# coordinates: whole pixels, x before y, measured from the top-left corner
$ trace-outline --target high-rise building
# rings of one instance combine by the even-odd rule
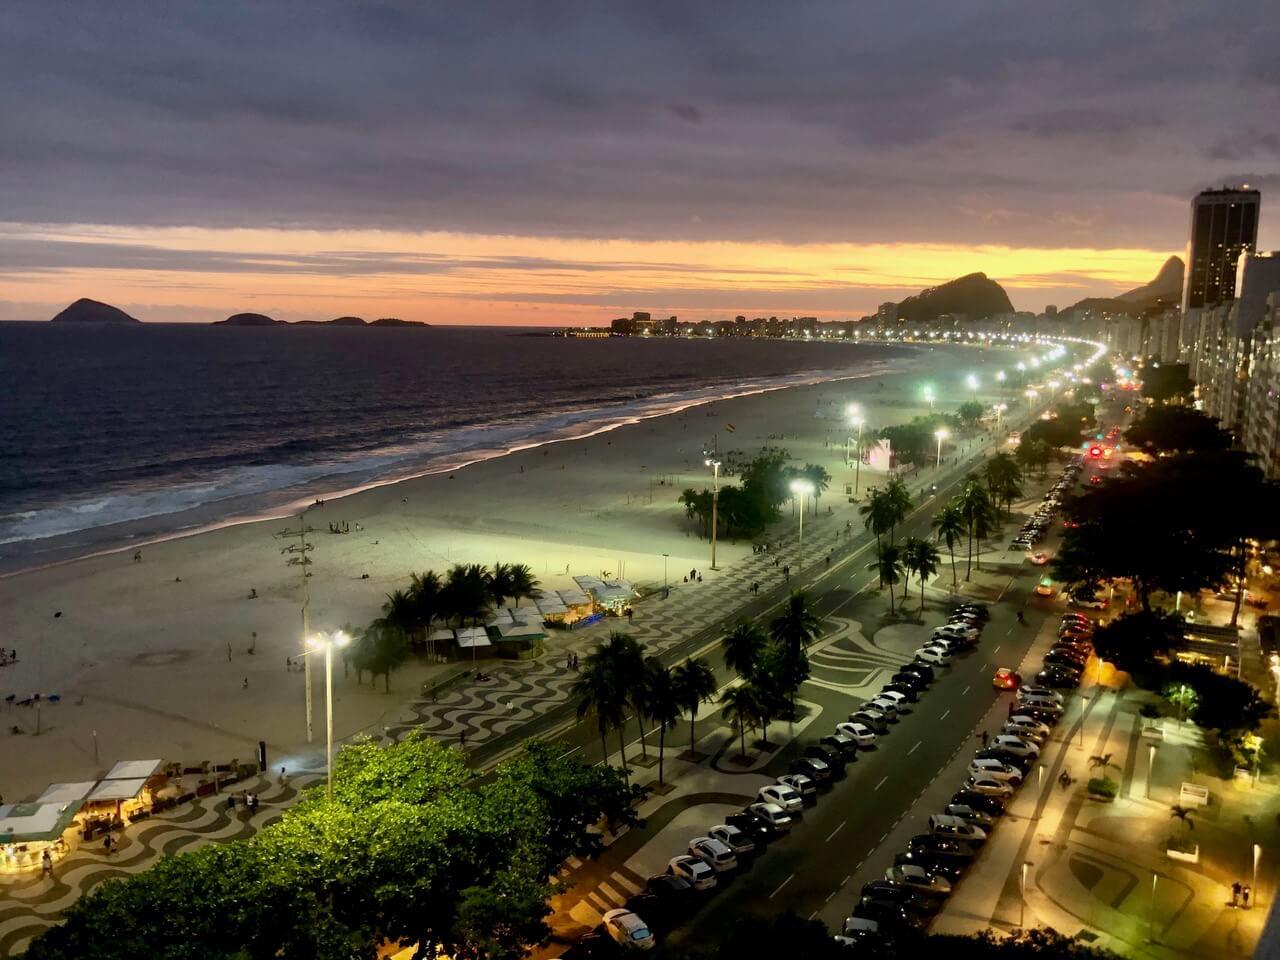
[[[1183,312],[1231,301],[1235,296],[1236,269],[1241,253],[1256,249],[1260,192],[1246,186],[1238,189],[1224,187],[1202,191],[1192,201],[1190,238],[1188,249],[1182,301]]]

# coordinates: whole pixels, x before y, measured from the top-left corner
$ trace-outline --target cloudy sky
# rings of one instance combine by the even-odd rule
[[[978,269],[1002,281],[1020,309],[1113,293],[1146,280],[1186,242],[1189,196],[1204,185],[1248,181],[1264,190],[1262,247],[1280,245],[1280,214],[1268,215],[1269,192],[1280,188],[1280,21],[1269,4],[1170,0],[1051,3],[700,0],[696,2],[376,2],[5,0],[0,18],[0,319],[43,319],[79,295],[109,300],[148,320],[208,320],[249,308],[288,319],[394,315],[437,322],[595,323],[638,308],[695,318],[765,313],[854,317],[930,284]]]

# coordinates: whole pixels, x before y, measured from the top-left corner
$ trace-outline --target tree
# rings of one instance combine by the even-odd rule
[[[941,558],[936,548],[928,541],[915,538],[908,538],[904,545],[903,556],[904,567],[916,576],[919,582],[921,598],[921,611],[923,612],[925,604],[925,586],[928,579],[936,574]]]
[[[960,512],[966,524],[968,537],[968,553],[966,573],[966,580],[970,579],[973,562],[975,536],[981,543],[984,531],[989,530],[993,517],[993,507],[985,487],[974,477],[970,475],[958,499]]]
[[[1179,820],[1189,833],[1193,829],[1195,825],[1192,818],[1193,809],[1176,804],[1171,807],[1171,818]]]
[[[645,710],[643,683],[636,683],[635,679],[643,676],[644,664],[643,645],[628,635],[616,631],[611,632],[605,643],[597,647],[597,653],[607,665],[607,671],[614,688],[614,696],[618,703],[622,704],[621,719],[618,725],[619,742],[625,776],[626,765],[625,754],[625,707],[629,705],[635,711],[641,735],[642,749],[647,757],[647,749],[644,738],[643,718]]]
[[[913,505],[912,498],[905,482],[901,477],[895,476],[889,480],[885,488],[885,492],[888,498],[892,520],[890,528],[890,543],[894,540],[897,525],[905,521]]]
[[[754,622],[742,621],[722,641],[722,650],[726,666],[745,679],[753,676],[766,643],[766,636]]]
[[[508,596],[514,599],[517,607],[521,599],[537,599],[543,595],[539,583],[528,564],[517,563],[508,566],[507,571],[509,579]]]
[[[795,717],[795,694],[809,674],[807,648],[819,632],[820,623],[809,607],[807,595],[801,590],[791,593],[782,613],[770,623],[770,636],[779,651],[775,661],[781,687],[786,690],[790,717],[793,722]]]
[[[468,621],[473,625],[489,616],[492,605],[491,593],[488,572],[482,564],[453,565],[449,570],[441,590],[441,603],[448,616],[455,619],[459,628]]]
[[[953,573],[953,592],[958,588],[955,554],[954,547],[967,532],[967,523],[964,516],[961,498],[952,498],[932,520],[931,525],[938,539],[945,543],[949,552]]]
[[[818,464],[807,463],[799,472],[800,476],[809,482],[813,487],[813,511],[816,516],[817,502],[821,495],[829,488],[831,477],[827,470]]]
[[[1208,452],[1226,450],[1231,446],[1231,435],[1221,428],[1219,420],[1191,407],[1185,406],[1152,406],[1126,430],[1125,438],[1129,443],[1152,454],[1183,452]]]
[[[889,586],[889,599],[890,603],[889,612],[891,616],[895,613],[894,604],[894,587],[901,581],[904,568],[901,548],[893,545],[886,545],[878,553],[877,558],[867,567],[877,571],[881,585]]]
[[[409,656],[408,635],[398,626],[386,617],[373,620],[353,641],[354,650],[350,659],[357,668],[358,676],[361,670],[368,670],[375,678],[378,674],[384,676],[384,692],[389,693],[389,680],[391,672],[400,666]]]
[[[741,738],[741,757],[746,760],[745,733],[748,726],[753,728],[757,725],[761,711],[757,691],[749,684],[742,684],[723,691],[720,700],[723,714]]]
[[[1141,392],[1143,396],[1162,403],[1192,396],[1195,386],[1189,375],[1188,364],[1176,364],[1149,362],[1142,367],[1139,374],[1142,384]]]
[[[962,422],[971,429],[979,423],[985,410],[984,405],[976,400],[971,400],[963,403],[957,408],[957,414]]]
[[[1195,699],[1190,715],[1192,720],[1203,729],[1214,731],[1222,739],[1228,739],[1232,733],[1257,731],[1263,721],[1275,714],[1273,706],[1263,698],[1251,683],[1219,673],[1204,665],[1175,664],[1168,673],[1172,683],[1191,687],[1195,692]]]
[[[382,609],[383,619],[386,625],[397,631],[410,643],[417,638],[422,628],[422,622],[419,605],[416,601],[411,589],[410,591],[396,590],[386,596]]]
[[[613,671],[613,663],[602,652],[602,647],[598,644],[596,649],[584,659],[581,670],[570,691],[577,704],[577,715],[580,720],[589,715],[594,715],[602,745],[602,755],[607,763],[609,752],[607,745],[607,733],[614,728],[621,728],[625,715],[625,698],[620,689]],[[622,767],[626,778],[625,753],[622,757]]]
[[[1122,615],[1098,627],[1092,640],[1099,658],[1112,663],[1120,669],[1129,672],[1150,667],[1157,657],[1164,657],[1185,647],[1185,622],[1181,616],[1157,611],[1141,611]]]
[[[1014,454],[1016,462],[1026,469],[1036,469],[1038,475],[1043,479],[1047,467],[1053,458],[1053,450],[1048,443],[1043,440],[1023,436]]]
[[[513,584],[510,564],[498,562],[489,570],[487,578],[490,596],[495,607],[501,607],[504,599],[512,594]]]
[[[984,478],[990,495],[994,502],[1005,502],[1006,512],[1011,514],[1011,503],[1022,496],[1020,485],[1022,478],[1022,471],[1014,457],[1006,452],[999,452],[987,461],[983,469]]]
[[[890,532],[896,522],[896,509],[886,490],[877,490],[871,494],[858,509],[864,520],[864,527],[875,535],[878,554],[881,546],[881,537]]]
[[[430,636],[433,621],[443,618],[442,599],[442,584],[439,576],[432,569],[420,574],[412,574],[409,591],[415,610],[415,617],[421,635]]]
[[[649,718],[659,729],[659,784],[664,784],[665,739],[668,728],[678,721],[681,707],[672,670],[655,657],[651,656],[645,659],[644,685],[646,690],[645,701]]]
[[[689,751],[691,755],[696,754],[695,720],[699,704],[709,701],[716,691],[717,685],[714,673],[706,661],[698,658],[691,658],[676,667],[673,672],[673,678],[677,700],[682,708],[690,714],[690,742]]]

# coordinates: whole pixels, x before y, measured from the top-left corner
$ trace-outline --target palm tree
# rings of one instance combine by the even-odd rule
[[[925,606],[925,587],[927,579],[936,574],[940,560],[940,554],[930,542],[912,537],[908,539],[904,545],[904,564],[907,570],[915,574],[919,581],[921,597],[921,612]]]
[[[809,481],[813,487],[813,514],[817,514],[817,502],[820,496],[829,488],[831,477],[827,470],[818,464],[807,463],[799,472],[800,476]]]
[[[747,726],[755,727],[761,712],[756,690],[747,683],[725,690],[720,699],[723,714],[730,722],[734,730],[739,733],[741,740],[741,756],[746,760],[745,733]]]
[[[491,594],[487,569],[482,564],[456,565],[450,568],[441,591],[443,610],[457,621],[460,628],[466,620],[474,623],[489,616],[491,605]]]
[[[645,714],[644,684],[636,681],[642,677],[644,666],[643,645],[628,635],[618,632],[612,632],[605,643],[598,650],[602,658],[608,663],[617,698],[623,705],[630,705],[635,712],[641,735],[642,750],[647,757],[643,718]],[[624,749],[622,742],[625,734],[625,710],[619,727],[620,749]]]
[[[879,553],[878,558],[868,565],[868,569],[875,569],[878,573],[881,584],[889,586],[890,614],[894,615],[894,588],[901,578],[903,572],[902,551],[898,546],[886,545]]]
[[[770,637],[778,647],[781,678],[788,693],[789,721],[793,723],[795,718],[795,695],[804,679],[808,677],[807,647],[820,632],[820,620],[809,608],[807,596],[803,591],[796,591],[791,594],[782,613],[770,623]]]
[[[1113,762],[1111,753],[1091,755],[1088,760],[1088,765],[1091,770],[1100,770],[1103,780],[1110,780],[1107,771],[1111,768],[1119,769],[1119,765]]]
[[[421,626],[418,607],[411,592],[398,589],[386,595],[386,600],[382,607],[383,619],[387,625],[401,634],[406,643],[411,642],[417,635]]]
[[[990,498],[985,488],[971,475],[967,480],[964,488],[958,499],[961,513],[967,525],[968,541],[968,550],[966,574],[966,580],[970,579],[973,561],[973,549],[975,534],[980,527],[984,529],[989,526],[992,508]]]
[[[1188,831],[1193,830],[1195,825],[1192,816],[1194,811],[1190,808],[1176,804],[1171,807],[1171,818],[1179,820],[1185,826]]]
[[[602,757],[608,762],[607,734],[612,727],[621,726],[624,715],[624,704],[618,696],[616,683],[609,662],[600,655],[600,646],[596,651],[588,655],[583,662],[582,668],[571,690],[571,695],[577,702],[577,716],[580,721],[589,714],[595,715],[602,746]],[[623,762],[623,772],[626,777],[625,756]]]
[[[878,490],[868,496],[867,501],[858,508],[864,519],[864,528],[873,533],[876,539],[877,551],[879,551],[882,536],[891,531],[896,522],[895,508],[886,491]]]
[[[504,599],[512,593],[512,582],[509,564],[499,562],[494,564],[487,577],[490,595],[494,605],[500,607]]]
[[[706,661],[699,658],[692,658],[673,669],[673,678],[677,701],[683,709],[688,711],[690,718],[690,744],[689,751],[691,755],[696,753],[695,723],[697,710],[701,703],[710,700],[716,691],[717,685],[714,673]]]
[[[425,637],[429,638],[433,622],[442,616],[442,586],[440,578],[434,571],[429,570],[422,574],[411,574],[411,582],[409,592],[413,602],[419,627]],[[430,642],[428,646],[430,653]]]
[[[664,783],[665,736],[668,728],[678,722],[681,707],[677,695],[677,689],[672,670],[655,657],[649,656],[645,661],[644,687],[647,712],[651,721],[658,726],[660,732],[659,743],[659,785]]]
[[[993,499],[1006,504],[1006,512],[1011,513],[1011,505],[1013,500],[1021,496],[1020,483],[1022,479],[1022,471],[1011,453],[1001,452],[994,455],[984,466],[984,474],[988,489]]]
[[[536,600],[542,595],[539,582],[533,574],[530,567],[526,564],[510,564],[507,569],[509,580],[509,596],[513,598],[518,608],[521,598]]]
[[[353,661],[358,667],[369,670],[374,677],[380,674],[384,676],[384,692],[389,693],[389,680],[391,672],[404,662],[409,653],[408,638],[402,629],[385,617],[376,618],[360,635]]]
[[[753,676],[765,645],[766,637],[754,622],[742,621],[721,641],[725,665],[746,680]]]
[[[931,524],[938,539],[946,543],[949,551],[953,573],[953,592],[958,589],[957,575],[954,548],[966,532],[966,525],[958,497],[952,498],[934,518]]]
[[[887,484],[885,490],[891,508],[892,522],[890,530],[890,544],[894,541],[896,526],[907,518],[913,505],[912,499],[904,480],[900,477],[893,477]]]

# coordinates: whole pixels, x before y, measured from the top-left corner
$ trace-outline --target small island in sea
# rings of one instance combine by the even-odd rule
[[[344,316],[329,320],[307,320],[291,322],[280,320],[258,313],[239,313],[220,321],[216,321],[211,325],[247,327],[289,326],[383,327],[427,327],[431,325],[421,321],[414,321],[397,318],[380,318],[373,321],[367,321],[363,318],[355,316]]]
[[[138,319],[111,305],[87,298],[80,298],[52,318],[51,323],[110,324],[121,325],[142,323]]]

